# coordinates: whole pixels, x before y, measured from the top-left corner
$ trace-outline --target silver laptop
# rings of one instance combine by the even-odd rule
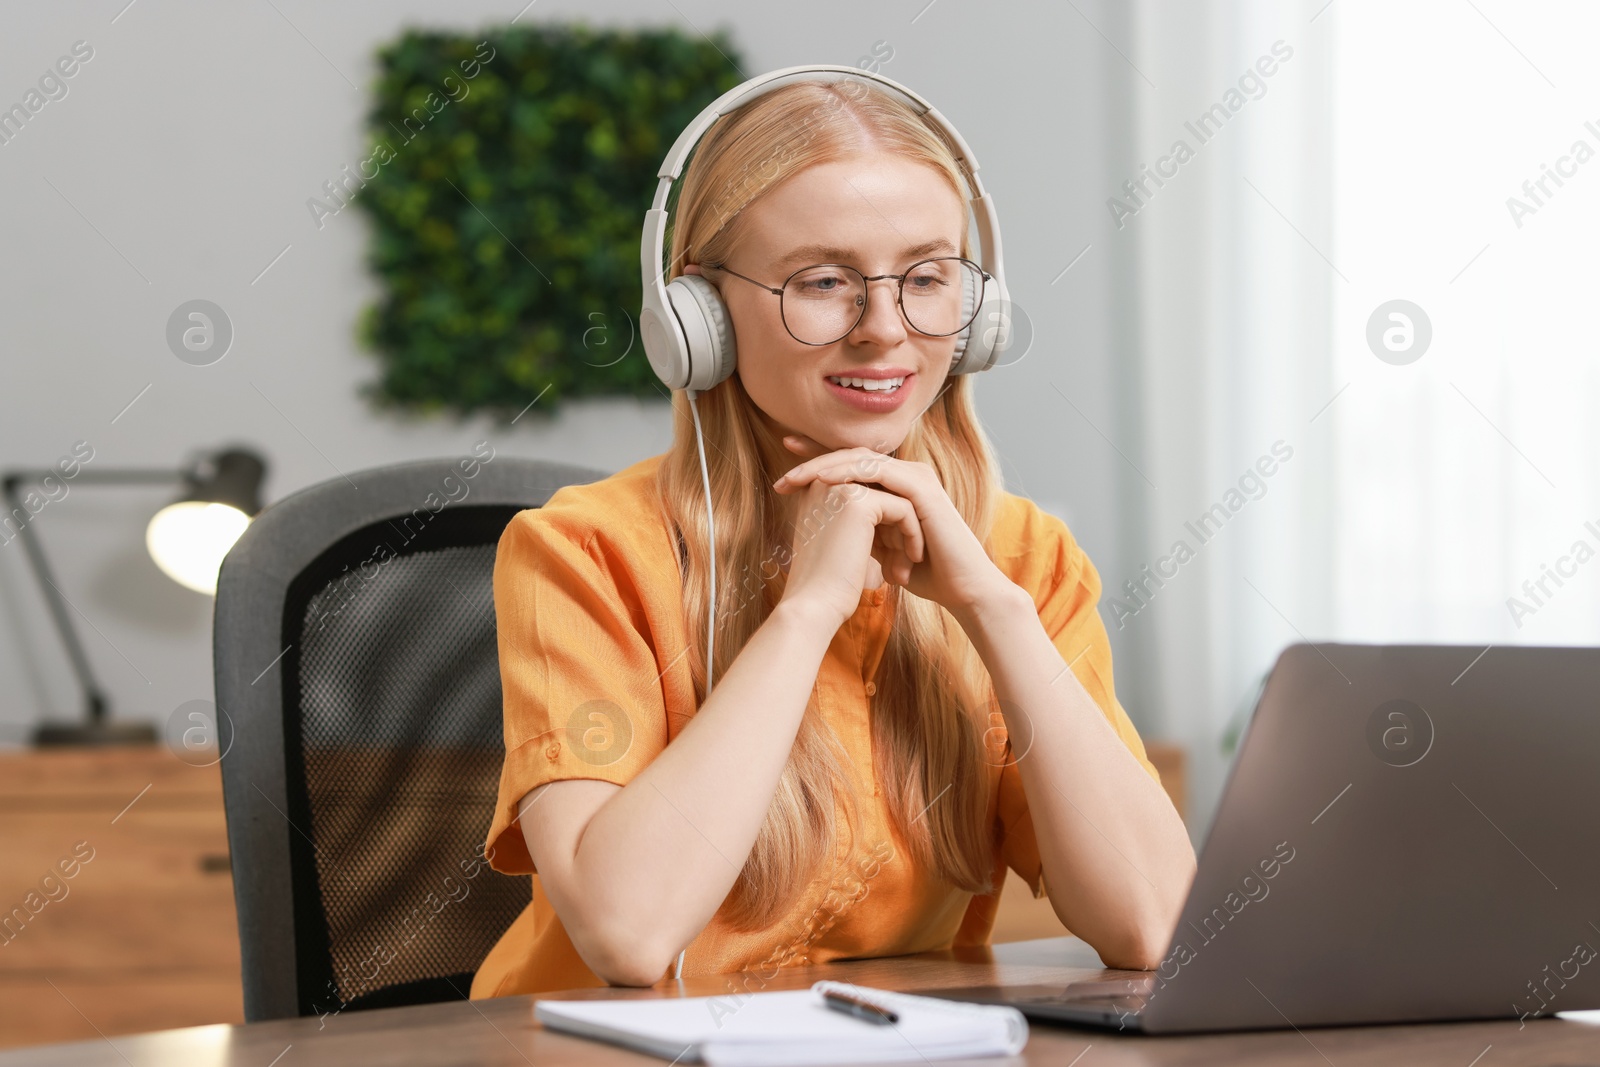
[[[1162,966],[1151,972],[1117,972],[1064,986],[991,986],[917,991],[953,999],[1011,1004],[1033,1019],[1148,1033],[1166,1033],[1499,1018],[1530,1020],[1600,1004],[1600,649],[1571,647],[1292,645],[1279,655],[1242,742],[1180,920]]]

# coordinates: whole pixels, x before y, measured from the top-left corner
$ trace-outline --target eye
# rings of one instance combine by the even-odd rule
[[[859,287],[855,278],[845,272],[829,267],[819,267],[799,274],[790,279],[786,288],[797,295],[808,297],[828,297],[855,291]]]
[[[922,293],[938,291],[950,284],[949,269],[940,263],[925,263],[917,266],[906,276],[904,288],[908,292],[917,292]]]

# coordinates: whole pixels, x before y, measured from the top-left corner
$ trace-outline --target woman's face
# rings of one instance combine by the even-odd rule
[[[869,282],[866,312],[852,332],[827,346],[806,345],[795,339],[785,327],[778,297],[724,271],[708,270],[704,275],[716,285],[730,312],[737,348],[737,374],[775,440],[791,432],[806,435],[831,450],[863,445],[886,453],[899,447],[917,418],[935,401],[945,386],[956,336],[924,336],[910,327],[896,302],[898,283],[892,279]],[[881,151],[809,167],[773,188],[746,209],[743,236],[725,266],[776,289],[796,270],[818,263],[838,263],[857,268],[865,277],[903,273],[911,264],[930,257],[959,255],[966,215],[963,203],[937,170]],[[873,392],[866,403],[885,407],[872,411],[857,401],[862,392],[830,382],[830,378],[891,376],[905,379],[884,405],[884,393]]]

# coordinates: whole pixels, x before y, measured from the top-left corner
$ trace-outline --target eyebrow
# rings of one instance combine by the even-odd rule
[[[806,261],[813,262],[834,262],[847,263],[860,257],[856,250],[818,244],[812,244],[796,248],[777,261],[777,265],[787,265]],[[906,258],[938,252],[956,253],[957,249],[946,238],[936,238],[903,249],[902,256]]]

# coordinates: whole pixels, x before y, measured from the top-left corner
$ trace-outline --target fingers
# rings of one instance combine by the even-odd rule
[[[865,572],[863,578],[863,588],[869,590],[875,590],[881,587],[888,579],[887,571],[883,569],[876,556],[869,556],[865,566]]]
[[[897,538],[898,547],[912,563],[923,561],[926,549],[922,526],[914,504],[906,498],[856,483],[832,485],[818,481],[811,483],[810,490],[827,510],[834,510],[825,503],[833,493],[844,494],[846,508],[869,507],[876,531],[874,537],[891,534]]]
[[[809,457],[778,478],[773,487],[780,493],[796,489],[814,480],[872,482],[889,480],[879,477],[880,472],[900,469],[896,466],[903,463],[886,454],[863,447],[858,447],[829,452],[822,446],[808,438],[796,438],[792,441],[786,438],[785,445],[800,454],[810,453]],[[899,489],[899,485],[887,485],[892,489]]]
[[[914,565],[901,552],[888,549],[881,546],[874,546],[872,556],[877,561],[886,580],[903,587],[908,586]]]
[[[866,500],[874,504],[883,520],[891,525],[900,535],[904,554],[915,563],[923,559],[924,543],[922,529],[914,507],[908,500],[880,490],[866,489],[868,496]]]
[[[879,526],[871,553],[881,566],[886,577],[896,580],[913,565],[906,554],[905,541],[898,527]]]
[[[851,527],[864,518],[868,534],[866,547],[868,558],[866,579],[879,568],[884,578],[906,586],[914,567],[925,559],[927,548],[921,521],[914,504],[904,497],[857,483],[830,484],[817,480],[804,487],[805,494],[795,521],[797,544],[811,539],[849,512]],[[873,588],[876,583],[868,582],[866,587]]]

